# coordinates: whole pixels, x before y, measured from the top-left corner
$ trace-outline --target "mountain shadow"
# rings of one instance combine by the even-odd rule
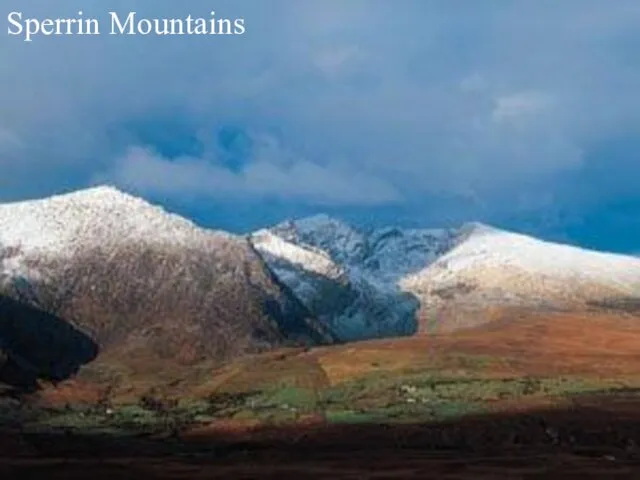
[[[81,366],[95,359],[99,351],[98,346],[91,338],[63,319],[6,296],[0,295],[0,369],[0,382],[22,389],[32,389],[36,387],[38,378],[56,383],[66,379],[75,374]]]

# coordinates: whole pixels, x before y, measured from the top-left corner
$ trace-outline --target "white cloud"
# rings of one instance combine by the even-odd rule
[[[552,101],[551,96],[538,92],[522,92],[498,97],[495,102],[495,107],[492,113],[492,118],[496,121],[506,121],[516,118],[529,115],[534,115],[542,112],[546,109],[551,107]]]
[[[134,147],[116,161],[112,169],[95,177],[94,182],[99,183],[103,182],[114,183],[125,188],[146,193],[171,197],[193,196],[210,199],[226,199],[243,198],[249,195],[260,198],[273,198],[308,201],[323,205],[374,205],[392,203],[401,200],[399,192],[392,186],[382,180],[364,173],[351,170],[343,165],[319,165],[300,158],[288,166],[270,161],[269,154],[257,158],[239,172],[233,172],[215,163],[215,159],[193,158],[187,157],[169,160],[147,148]]]

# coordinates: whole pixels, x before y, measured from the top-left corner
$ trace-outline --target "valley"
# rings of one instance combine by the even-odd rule
[[[55,386],[42,384],[41,389],[18,399],[5,398],[2,404],[4,441],[11,443],[1,463],[8,468],[55,471],[80,477],[84,468],[94,468],[103,475],[125,475],[132,468],[158,478],[216,475],[225,478],[275,478],[288,472],[326,479],[338,475],[378,475],[382,478],[424,478],[424,469],[447,478],[520,478],[526,474],[631,475],[640,462],[637,445],[640,440],[640,329],[632,316],[568,315],[527,317],[457,334],[359,342],[333,347],[283,349],[235,360],[223,366],[201,365],[194,369],[171,369],[155,363],[127,371],[119,369],[116,359],[103,359],[83,368],[75,379]]]
[[[316,478],[363,478],[421,478],[425,468],[440,478],[532,478],[550,468],[565,473],[627,475],[640,458],[640,259],[579,249],[472,223],[450,230],[357,229],[325,215],[292,221],[242,236],[209,230],[110,187],[98,188],[0,207],[0,474],[47,471],[50,478],[81,478],[88,468],[101,476],[149,474],[157,477],[265,478],[266,468],[274,478],[290,473]]]

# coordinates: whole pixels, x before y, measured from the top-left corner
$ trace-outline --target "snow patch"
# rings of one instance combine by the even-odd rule
[[[94,248],[110,249],[120,245],[159,245],[165,248],[189,248],[210,243],[212,233],[219,237],[232,238],[230,234],[200,228],[190,221],[109,186],[100,186],[71,193],[56,195],[48,198],[0,204],[0,271],[5,283],[12,278],[37,279],[43,275],[33,266],[45,259],[63,261]]]
[[[332,261],[326,253],[316,249],[305,247],[288,242],[266,230],[262,230],[255,233],[252,237],[253,244],[263,256],[268,257],[273,261],[279,260],[284,260],[306,271],[322,275],[331,279],[336,279],[340,277],[344,274],[343,270]]]

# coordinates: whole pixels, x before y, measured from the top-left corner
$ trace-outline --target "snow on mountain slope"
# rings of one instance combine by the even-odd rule
[[[289,221],[253,235],[252,241],[281,280],[295,291],[306,306],[334,329],[341,338],[348,340],[411,334],[417,331],[449,331],[476,325],[488,319],[482,312],[488,308],[503,307],[546,308],[584,308],[602,299],[640,297],[640,260],[632,257],[588,251],[580,248],[541,241],[531,237],[499,230],[479,223],[469,223],[454,229],[411,229],[387,228],[359,231],[338,220],[322,215],[301,220]],[[278,250],[270,247],[270,242],[278,242]]]
[[[433,325],[438,331],[448,331],[481,323],[483,318],[474,318],[474,312],[486,305],[517,307],[563,309],[584,309],[598,303],[616,299],[640,298],[640,259],[630,256],[592,251],[573,246],[544,241],[525,235],[484,227],[471,229],[464,240],[434,263],[402,280],[402,288],[411,291],[422,300],[421,325],[426,330],[425,322],[434,322],[441,325]]]
[[[200,358],[228,358],[240,353],[289,342],[318,343],[331,340],[332,336],[275,277],[245,238],[197,227],[192,222],[110,187],[98,187],[48,198],[0,205],[0,292],[21,300],[73,323],[99,343],[101,348],[141,349],[161,356],[190,361]]]
[[[262,230],[252,235],[252,242],[281,280],[291,288],[311,311],[329,326],[343,340],[355,340],[415,334],[417,328],[416,313],[419,307],[419,300],[409,292],[399,289],[399,281],[406,275],[425,267],[450,247],[456,239],[456,233],[443,230],[403,230],[392,228],[361,232],[340,221],[324,215],[283,223],[268,230]]]
[[[160,207],[151,205],[142,199],[123,193],[113,187],[101,186],[66,194],[58,195],[45,199],[5,204],[0,204],[0,242],[9,245],[21,245],[25,250],[46,252],[58,255],[72,255],[77,248],[84,249],[89,245],[100,245],[106,243],[120,242],[124,239],[131,241],[153,242],[158,244],[187,245],[203,240],[208,234],[186,219],[166,212]],[[230,236],[222,232],[216,234]]]
[[[615,287],[630,294],[638,291],[640,287],[640,260],[630,256],[592,251],[572,246],[543,241],[524,235],[493,229],[472,232],[464,241],[451,251],[439,258],[434,267],[446,266],[445,271],[430,269],[431,272],[437,271],[440,278],[475,269],[490,269],[494,267],[510,266],[532,274],[546,275],[571,280],[585,280]],[[420,277],[421,271],[415,278]]]
[[[285,258],[290,262],[295,264],[311,273],[323,276],[333,280],[338,280],[346,275],[344,270],[339,266],[322,250],[308,246],[303,247],[286,241],[278,236],[266,230],[262,230],[257,232],[253,235],[254,243],[259,244],[261,250],[265,255],[269,255],[275,261],[279,258]]]

